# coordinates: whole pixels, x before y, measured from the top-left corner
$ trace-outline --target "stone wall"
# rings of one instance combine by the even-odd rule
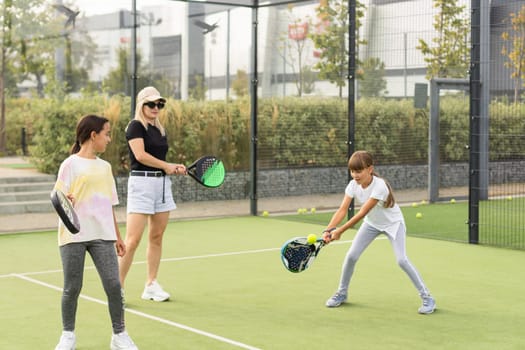
[[[306,195],[343,193],[348,181],[347,169],[343,167],[330,167],[328,168],[300,168],[265,170],[259,170],[257,181],[257,190],[258,198],[297,196]],[[186,202],[212,200],[228,200],[249,199],[250,187],[250,172],[228,172],[224,184],[219,188],[206,188],[200,185],[188,176],[172,176],[172,190],[176,202]],[[392,166],[376,166],[376,172],[389,181],[394,190],[417,189],[428,189],[428,165],[394,165]],[[490,163],[490,184],[496,184],[510,182],[525,182],[524,161],[503,162]],[[454,163],[452,164],[442,164],[440,171],[440,187],[447,187],[468,186],[468,163]],[[127,177],[118,177],[116,181],[121,205],[126,205],[127,183]]]

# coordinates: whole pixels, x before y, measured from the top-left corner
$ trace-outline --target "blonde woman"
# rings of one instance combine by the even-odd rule
[[[176,208],[171,189],[171,180],[167,175],[186,175],[186,166],[167,162],[168,142],[164,129],[159,119],[160,111],[164,108],[166,101],[156,88],[150,86],[143,89],[138,93],[134,120],[129,123],[126,129],[126,137],[128,144],[130,159],[130,175],[128,181],[127,206],[127,217],[125,243],[127,250],[126,254],[120,258],[120,280],[123,287],[137,248],[143,235],[144,230],[148,224],[147,267],[147,276],[144,290],[142,294],[142,299],[160,302],[170,299],[170,294],[163,289],[157,280],[162,251],[162,244],[164,232],[168,222],[170,211]]]

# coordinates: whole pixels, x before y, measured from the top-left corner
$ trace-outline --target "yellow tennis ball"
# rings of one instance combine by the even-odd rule
[[[454,204],[455,202],[456,204],[456,201],[453,197],[451,200],[450,198],[450,203]]]
[[[310,244],[312,244],[316,242],[317,240],[317,236],[314,234],[309,234],[307,237],[307,242]]]
[[[311,213],[314,214],[316,213],[316,208],[314,207],[313,206],[310,210]]]
[[[269,212],[267,211],[263,211],[262,214],[262,216],[266,217],[269,216]]]
[[[509,199],[509,201],[513,199],[513,197],[512,196],[508,196],[507,199],[508,201]]]
[[[418,203],[414,202],[412,203],[412,207],[415,207],[413,208],[418,207]]]
[[[423,216],[423,214],[419,212],[416,214],[416,218],[421,219]]]

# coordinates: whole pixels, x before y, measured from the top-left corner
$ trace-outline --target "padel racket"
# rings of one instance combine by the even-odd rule
[[[61,220],[65,226],[72,234],[77,234],[80,230],[80,225],[79,220],[70,200],[66,196],[64,193],[58,190],[54,189],[51,193],[51,202]]]
[[[317,256],[320,250],[325,244],[324,240],[321,238],[317,239],[315,243],[308,243],[307,238],[305,237],[298,237],[291,239],[284,243],[281,249],[281,259],[286,269],[292,272],[297,273],[304,271],[311,265]]]
[[[204,186],[213,188],[221,186],[223,184],[225,177],[225,170],[224,165],[222,161],[213,156],[203,156],[197,160],[187,168],[187,173],[194,179],[199,183]]]

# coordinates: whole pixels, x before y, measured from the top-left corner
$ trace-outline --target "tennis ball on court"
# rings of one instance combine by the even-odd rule
[[[314,234],[309,234],[307,237],[307,242],[310,244],[312,244],[316,242],[317,240],[317,236]]]
[[[418,207],[418,203],[414,202],[412,203],[412,207],[415,207],[413,208]]]
[[[421,202],[421,205],[425,205],[427,202],[425,200],[421,200],[420,204]]]
[[[421,219],[423,216],[423,214],[419,212],[416,214],[416,218]]]
[[[267,211],[263,211],[262,214],[262,216],[266,217],[269,216],[269,212]]]
[[[310,210],[311,213],[314,214],[316,213],[316,208],[314,207],[313,206]]]
[[[454,204],[455,202],[456,204],[456,201],[453,197],[451,200],[450,198],[450,203]]]
[[[508,201],[509,199],[509,201],[513,199],[513,197],[512,196],[508,196],[507,199]]]

